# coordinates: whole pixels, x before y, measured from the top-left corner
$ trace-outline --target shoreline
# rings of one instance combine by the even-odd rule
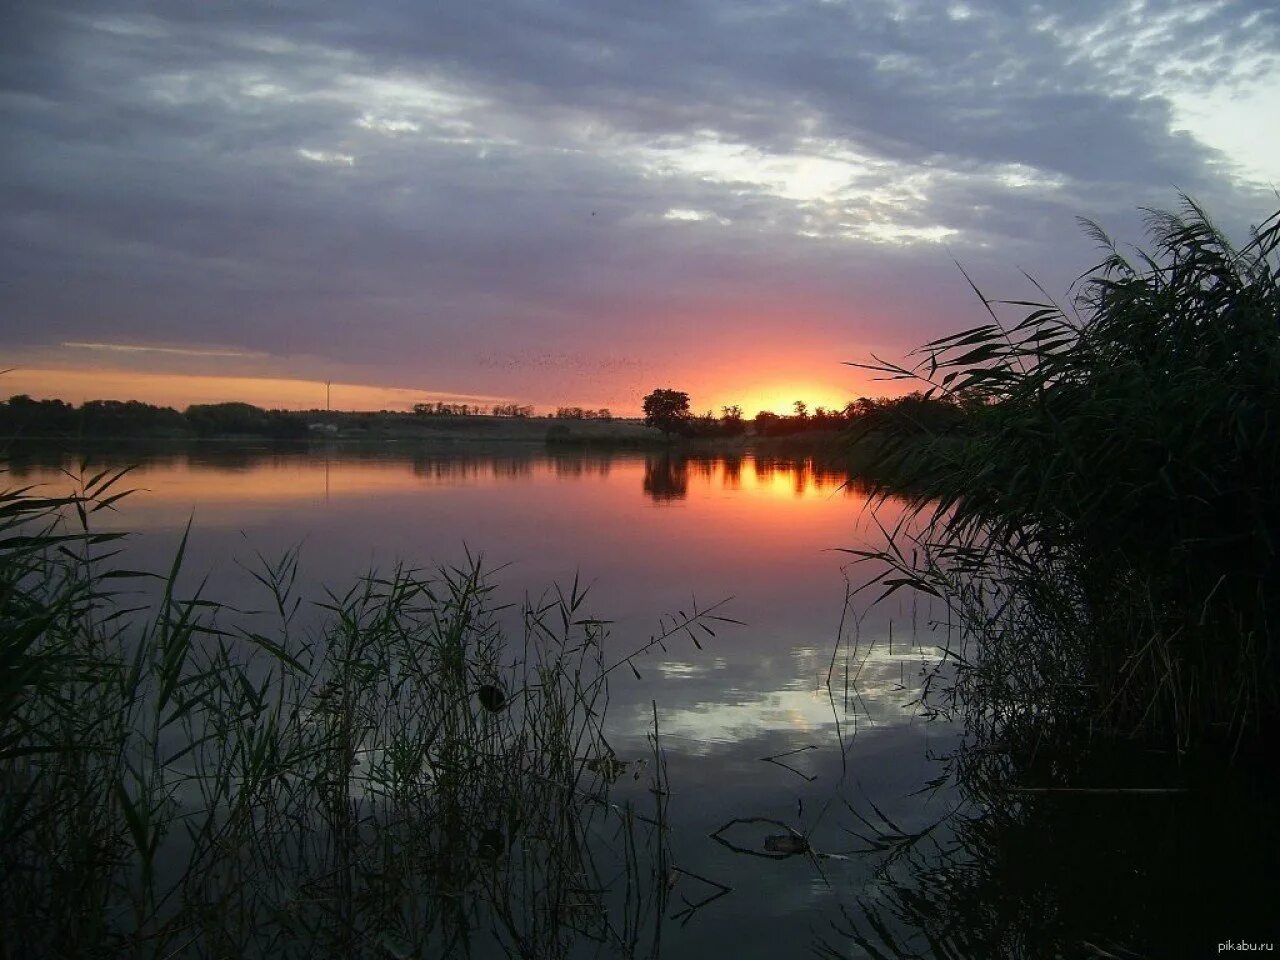
[[[833,431],[815,431],[784,436],[674,437],[667,441],[656,431],[637,425],[626,425],[632,429],[610,430],[603,422],[582,430],[569,429],[558,434],[535,421],[540,428],[513,432],[500,429],[465,430],[461,429],[397,431],[341,431],[333,435],[317,434],[300,437],[275,437],[259,434],[224,434],[208,436],[135,434],[80,436],[31,434],[0,436],[0,450],[13,445],[76,448],[162,446],[266,446],[298,449],[399,447],[404,448],[456,448],[494,445],[548,450],[631,451],[680,454],[734,454],[754,452],[803,455],[848,453],[840,433]]]

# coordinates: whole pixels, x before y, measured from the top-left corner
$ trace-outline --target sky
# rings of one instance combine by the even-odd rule
[[[1142,207],[1173,208],[1189,193],[1236,237],[1280,206],[1280,8],[1269,0],[1032,3],[890,0],[574,0],[394,1],[0,0],[0,369],[0,391],[66,399],[133,398],[177,405],[228,399],[299,408],[323,406],[329,380],[335,408],[402,409],[420,400],[591,406],[632,414],[655,386],[687,390],[697,411],[737,402],[749,413],[894,391],[845,362],[900,358],[920,343],[984,320],[959,264],[989,297],[1028,298],[1028,274],[1065,303],[1071,282],[1100,258],[1076,218],[1092,218],[1123,242],[1142,242]]]

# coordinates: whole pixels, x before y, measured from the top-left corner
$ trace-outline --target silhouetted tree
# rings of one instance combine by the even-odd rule
[[[722,406],[722,416],[720,422],[720,434],[727,436],[738,436],[745,432],[746,426],[743,418],[742,409],[739,405]]]
[[[31,436],[72,434],[77,431],[78,425],[75,408],[58,399],[37,401],[25,394],[12,396],[7,403],[0,404],[0,432],[7,436]]]
[[[689,397],[686,392],[660,388],[654,390],[643,399],[644,424],[660,429],[668,440],[673,432],[684,432],[687,428],[690,420]]]
[[[776,414],[770,411],[759,411],[754,419],[755,431],[757,435],[764,436],[768,436],[773,435],[778,432],[778,428],[783,419]]]

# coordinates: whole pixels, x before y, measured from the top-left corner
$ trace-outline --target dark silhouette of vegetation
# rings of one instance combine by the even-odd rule
[[[918,391],[901,397],[891,398],[860,398],[835,411],[819,405],[811,411],[803,401],[795,401],[793,416],[784,416],[768,411],[758,412],[753,423],[754,434],[761,437],[778,437],[809,433],[843,433],[848,437],[861,440],[886,435],[897,436],[944,433],[959,428],[965,417],[964,406],[957,400],[948,396],[935,396]]]
[[[15,395],[6,402],[0,402],[0,435],[20,437],[25,436],[62,437],[126,436],[167,437],[190,435],[191,429],[185,417],[173,408],[155,406],[135,401],[98,400],[86,402],[78,408],[59,400],[35,400],[25,395]]]
[[[497,404],[492,407],[492,416],[499,417],[528,418],[533,416],[533,406],[514,403],[507,404]]]
[[[265,410],[246,403],[231,402],[227,403],[195,405],[187,407],[184,418],[198,437],[236,435],[258,436],[283,439],[307,436],[307,423],[296,414],[287,411]]]
[[[960,428],[965,416],[965,406],[952,397],[929,395],[920,391],[898,398],[860,398],[835,411],[819,406],[811,411],[804,401],[795,401],[793,415],[786,416],[761,410],[752,421],[747,421],[739,405],[723,406],[719,417],[709,410],[699,416],[690,414],[688,393],[664,389],[654,391],[645,398],[645,424],[662,430],[668,438],[672,435],[702,439],[752,435],[761,438],[786,437],[809,433],[834,436],[839,433],[860,438],[873,438],[885,433],[896,436],[941,433]]]
[[[720,426],[725,435],[732,436],[739,436],[746,432],[746,426],[741,406],[735,405],[722,406],[720,421]]]
[[[694,438],[740,437],[746,433],[746,424],[740,414],[740,408],[727,408],[727,410],[739,410],[737,415],[724,415],[717,418],[712,411],[708,410],[704,414],[687,418],[683,426],[683,435]]]
[[[487,430],[487,419],[532,420],[535,408],[526,404],[499,404],[490,408],[437,401],[415,404],[411,413],[388,411],[300,411],[268,410],[245,403],[195,404],[183,412],[134,401],[89,401],[79,407],[57,400],[35,400],[22,394],[0,404],[0,436],[43,438],[168,438],[255,437],[286,440],[306,437],[360,439],[416,433],[413,424],[432,424],[431,430]],[[814,409],[797,400],[797,415],[783,417],[763,410],[753,421],[745,419],[740,405],[723,406],[718,417],[710,410],[698,416],[690,414],[687,392],[657,389],[646,398],[645,425],[660,430],[667,441],[673,436],[698,439],[779,438],[809,434],[824,440],[849,427],[866,436],[948,430],[962,419],[961,406],[944,397],[927,397],[919,393],[896,399],[858,399],[840,410]],[[544,435],[553,442],[637,447],[647,444],[644,433],[629,428],[635,421],[615,418],[611,410],[565,406],[544,417],[566,423],[622,423],[623,429],[616,435],[596,432],[586,433],[554,423]]]
[[[685,392],[664,388],[654,390],[645,397],[642,405],[645,424],[660,430],[668,441],[673,433],[684,433],[687,429],[690,418],[689,397]]]
[[[603,735],[610,675],[642,655],[721,620],[713,608],[665,618],[650,640],[619,660],[606,659],[608,622],[588,617],[579,585],[526,601],[521,615],[505,618],[480,561],[422,576],[400,568],[364,577],[349,590],[325,591],[325,618],[315,629],[300,625],[296,550],[253,569],[270,616],[178,593],[186,537],[165,576],[119,568],[114,558],[124,533],[96,533],[91,518],[124,497],[128,471],[83,473],[77,493],[51,498],[22,489],[0,490],[0,882],[0,953],[13,956],[121,957],[220,956],[653,956],[671,886],[664,761],[654,721],[646,813],[610,793],[625,766]],[[155,583],[152,604],[139,591]]]
[[[900,397],[871,399],[862,398],[845,408],[842,414],[849,424],[851,438],[858,439],[871,436],[942,436],[962,429],[969,405],[963,398],[949,395],[933,395],[918,391]]]
[[[77,407],[60,400],[35,400],[23,394],[0,402],[0,437],[81,439],[130,438],[253,437],[284,440],[304,438],[313,433],[322,437],[343,431],[345,436],[385,433],[415,421],[430,420],[446,428],[461,417],[472,423],[485,415],[485,408],[468,404],[424,403],[415,405],[412,413],[389,411],[356,412],[307,410],[269,410],[245,403],[196,404],[182,411],[135,401],[94,400]],[[533,415],[533,406],[514,403],[492,407],[493,418],[530,419]],[[584,419],[610,419],[608,410],[581,410]]]
[[[412,410],[415,415],[422,416],[481,416],[484,412],[484,408],[478,405],[471,405],[463,403],[447,403],[436,401],[413,404]]]
[[[576,407],[560,407],[556,409],[555,418],[560,419],[593,420],[609,421],[613,419],[611,412],[608,408],[593,409]]]
[[[1275,413],[1280,407],[1280,213],[1265,220],[1242,249],[1234,247],[1189,199],[1182,215],[1152,211],[1148,222],[1154,249],[1130,261],[1097,226],[1088,229],[1104,248],[1104,260],[1081,279],[1073,314],[1050,302],[1015,303],[1031,311],[1011,326],[1000,322],[997,302],[982,298],[991,322],[924,345],[918,366],[877,363],[872,367],[892,377],[926,381],[929,392],[967,410],[960,440],[937,430],[888,437],[877,453],[882,489],[908,492],[922,526],[911,545],[896,543],[877,555],[891,570],[877,579],[891,592],[907,585],[945,599],[967,630],[956,655],[959,696],[997,711],[1007,723],[1042,723],[1050,707],[1122,734],[1161,733],[1182,747],[1209,739],[1231,743],[1272,730],[1280,711],[1280,672],[1275,621],[1280,590],[1280,440]]]
[[[158,436],[180,436],[186,428],[189,420],[172,408],[153,406],[135,401],[98,400],[85,402],[80,409],[80,425],[85,435],[113,435],[131,433],[142,433]]]
[[[275,438],[295,438],[307,435],[307,423],[303,414],[276,410],[270,411],[243,403],[195,405],[180,413],[172,408],[156,406],[136,401],[95,400],[86,402],[78,408],[58,400],[37,401],[19,394],[0,404],[0,434],[11,437],[94,438],[111,437],[175,438],[236,435]]]

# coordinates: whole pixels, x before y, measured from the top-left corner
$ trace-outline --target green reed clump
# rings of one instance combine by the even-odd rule
[[[1182,746],[1213,730],[1256,734],[1273,725],[1280,709],[1275,630],[1280,524],[1280,375],[1280,213],[1265,220],[1243,247],[1235,248],[1191,200],[1180,214],[1150,212],[1151,250],[1127,259],[1098,227],[1088,225],[1107,255],[1078,281],[1074,311],[1046,302],[988,300],[978,291],[992,322],[925,344],[914,367],[878,363],[872,367],[893,377],[923,380],[932,391],[958,399],[968,415],[948,434],[885,441],[873,474],[888,477],[879,487],[911,497],[917,528],[874,555],[889,566],[876,580],[890,590],[909,585],[946,599],[968,639],[955,650],[961,685],[992,724],[1043,723],[1047,715],[1084,717],[1113,731],[1169,734]],[[1011,305],[1029,311],[1015,324],[1002,324],[996,308]]]
[[[118,499],[123,474],[97,474],[67,497],[42,498],[23,488],[0,493],[0,902],[0,956],[450,956],[497,952],[524,957],[562,957],[584,940],[605,954],[634,956],[657,947],[644,935],[667,893],[661,784],[654,817],[608,799],[621,767],[603,733],[610,671],[628,661],[604,662],[605,622],[585,616],[578,586],[509,611],[494,602],[491,580],[479,560],[424,576],[404,568],[363,578],[346,593],[327,595],[319,628],[300,626],[296,551],[250,570],[268,598],[267,611],[248,612],[177,592],[184,548],[162,577],[119,568],[116,535],[92,533],[92,514]],[[697,610],[671,621],[641,651],[717,617]],[[503,627],[519,612],[519,643]]]

